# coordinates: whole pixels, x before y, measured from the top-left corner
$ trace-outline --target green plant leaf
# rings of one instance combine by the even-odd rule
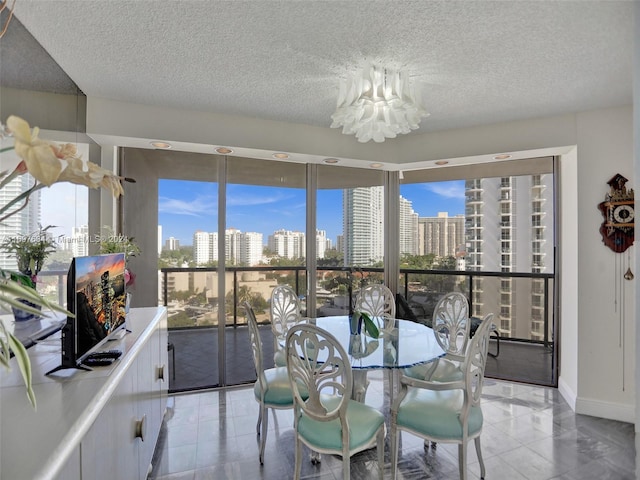
[[[8,369],[10,365],[9,363],[10,357],[10,352],[9,345],[7,340],[8,336],[4,322],[0,321],[0,364]]]
[[[25,385],[27,390],[27,396],[34,409],[36,408],[36,401],[35,394],[32,387],[32,372],[30,360],[27,351],[23,345],[14,335],[7,331],[4,323],[0,320],[0,364],[6,368],[10,368],[10,354],[13,353],[21,373]]]
[[[13,351],[27,391],[27,397],[35,410],[37,407],[35,395],[32,386],[32,372],[30,360],[27,351],[21,342],[12,334],[7,332],[9,348]]]
[[[379,329],[373,321],[368,313],[364,312],[359,312],[362,319],[363,319],[365,331],[367,332],[370,337],[377,339],[379,336]]]

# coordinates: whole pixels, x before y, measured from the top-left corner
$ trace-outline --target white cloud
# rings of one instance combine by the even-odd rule
[[[465,199],[465,186],[463,181],[451,181],[447,182],[430,183],[423,185],[425,189],[433,193],[445,198],[456,199]]]
[[[227,206],[232,207],[259,205],[270,204],[284,201],[292,197],[281,192],[274,192],[269,195],[257,195],[247,194],[243,191],[241,195],[234,195],[232,194],[227,196]]]
[[[190,201],[186,200],[163,197],[159,197],[159,212],[166,214],[181,215],[194,216],[211,215],[211,211],[217,213],[217,202],[210,196],[199,196]]]
[[[282,209],[273,209],[267,210],[271,213],[277,218],[278,216],[283,217],[287,217],[300,218],[301,215],[306,215],[306,203],[302,202],[304,203],[293,204]]]

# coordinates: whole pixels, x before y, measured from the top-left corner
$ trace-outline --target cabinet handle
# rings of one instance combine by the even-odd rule
[[[165,366],[164,364],[158,367],[157,368],[157,380],[161,380],[163,383],[165,380]]]
[[[140,420],[136,420],[135,423],[135,437],[133,438],[140,438],[143,443],[146,435],[146,414],[144,414]]]

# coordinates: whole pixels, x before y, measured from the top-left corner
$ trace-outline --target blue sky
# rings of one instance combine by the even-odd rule
[[[305,191],[301,189],[239,185],[227,185],[227,228],[236,228],[244,232],[261,232],[265,244],[269,235],[279,229],[305,231]],[[211,183],[169,180],[160,180],[159,185],[159,223],[162,227],[163,242],[171,236],[177,238],[181,245],[191,245],[193,234],[196,230],[217,232],[217,184]],[[464,180],[420,184],[402,185],[400,191],[403,197],[413,202],[413,209],[421,216],[436,216],[438,212],[447,212],[451,216],[464,213]],[[329,238],[335,243],[337,235],[342,234],[342,190],[320,190],[318,194],[318,207],[317,220],[318,228],[326,230]]]

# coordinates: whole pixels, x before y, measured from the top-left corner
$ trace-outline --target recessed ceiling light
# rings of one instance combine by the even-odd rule
[[[160,149],[169,149],[171,148],[171,144],[166,142],[158,141],[153,141],[149,143],[154,147]]]
[[[512,155],[508,154],[500,154],[493,157],[493,158],[497,160],[504,160],[508,159],[512,157]]]
[[[325,160],[324,158],[324,163],[331,164],[335,164],[339,163],[339,160],[335,158],[326,158]]]
[[[373,168],[379,168],[383,167],[383,164],[381,163],[374,163],[370,164],[370,167]]]
[[[439,160],[441,161],[436,161],[435,164],[440,166],[445,165],[446,165],[450,162],[443,160]]]
[[[281,159],[287,159],[289,158],[289,154],[283,153],[274,153],[273,156],[274,158]]]
[[[233,153],[233,150],[225,147],[219,147],[215,149],[216,152],[225,155],[223,154],[228,154]]]

